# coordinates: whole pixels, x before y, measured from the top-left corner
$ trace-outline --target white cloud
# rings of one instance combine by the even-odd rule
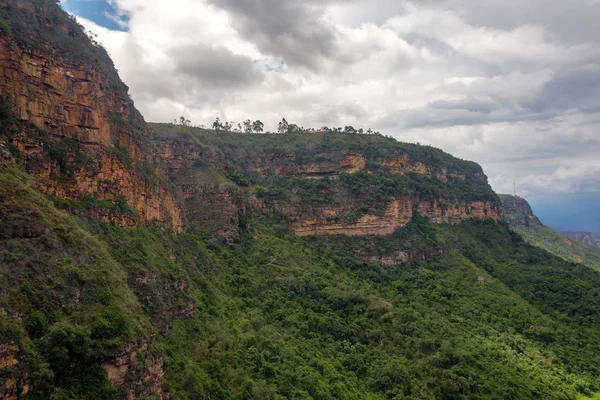
[[[461,157],[480,162],[497,191],[512,191],[513,182],[532,197],[548,193],[599,189],[595,156],[600,150],[600,105],[596,94],[600,87],[600,33],[596,19],[589,16],[600,11],[600,5],[582,0],[532,0],[532,6],[515,0],[432,0],[423,2],[315,0],[282,2],[278,0],[112,0],[120,10],[130,16],[128,32],[111,32],[83,19],[82,23],[108,48],[139,109],[149,121],[169,121],[183,114],[195,123],[209,125],[217,116],[231,122],[260,117],[271,130],[282,117],[303,126],[341,126],[370,127],[404,140],[432,144]]]

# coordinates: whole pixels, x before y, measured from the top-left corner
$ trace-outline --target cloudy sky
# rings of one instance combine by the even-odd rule
[[[600,231],[600,40],[600,0],[309,0],[68,0],[62,5],[95,34],[112,56],[123,80],[130,86],[133,99],[148,121],[169,121],[184,115],[196,125],[209,125],[218,116],[223,120],[239,122],[246,119],[262,119],[271,130],[282,117],[304,127],[339,126],[369,127],[401,140],[431,144],[462,158],[480,162],[497,192],[512,192],[514,182],[519,194],[529,199],[546,224],[568,228]]]

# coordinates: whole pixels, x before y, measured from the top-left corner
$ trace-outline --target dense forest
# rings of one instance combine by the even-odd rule
[[[598,318],[600,274],[584,266],[566,262],[527,244],[503,225],[490,221],[470,221],[457,226],[436,226],[419,217],[398,233],[404,239],[449,249],[431,261],[409,265],[386,266],[361,260],[338,244],[351,238],[336,237],[300,239],[287,231],[285,222],[271,215],[246,219],[244,233],[232,243],[195,229],[181,235],[145,228],[127,229],[67,215],[50,200],[22,184],[22,173],[3,169],[0,184],[2,238],[0,245],[2,280],[1,303],[1,338],[21,348],[34,385],[26,398],[113,399],[120,389],[108,386],[100,362],[133,343],[151,342],[137,357],[163,357],[174,399],[274,398],[357,399],[413,398],[474,399],[573,398],[599,391],[600,327]],[[21,372],[4,366],[2,376],[6,379]],[[170,321],[191,304],[195,312]]]

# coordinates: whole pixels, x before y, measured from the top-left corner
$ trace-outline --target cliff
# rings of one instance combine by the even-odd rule
[[[457,159],[435,148],[402,143],[380,136],[352,135],[330,132],[317,134],[259,135],[209,131],[166,124],[150,124],[153,139],[168,167],[171,178],[184,194],[189,221],[231,239],[237,235],[240,218],[249,213],[281,213],[289,220],[289,228],[299,236],[318,235],[389,235],[409,222],[416,213],[428,217],[432,222],[454,224],[469,219],[489,219],[497,221],[502,220],[502,206],[487,182],[487,178],[477,164]]]
[[[149,138],[145,122],[127,95],[128,88],[122,83],[107,53],[88,38],[81,27],[52,1],[16,0],[0,0],[0,17],[3,23],[0,35],[0,138],[10,150],[16,162],[35,179],[29,183],[47,194],[77,202],[87,198],[93,198],[106,205],[95,207],[94,217],[123,226],[145,225],[165,227],[180,231],[184,228],[183,214],[176,196],[169,188],[161,162]]]
[[[504,194],[500,194],[499,197],[502,202],[505,220],[512,226],[525,226],[536,225],[540,226],[542,225],[538,218],[534,215],[531,207],[526,200],[518,196]]]

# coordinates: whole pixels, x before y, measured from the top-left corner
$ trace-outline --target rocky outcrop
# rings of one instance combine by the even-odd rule
[[[0,105],[4,110],[0,140],[9,143],[18,155],[18,161],[35,179],[32,183],[42,192],[66,199],[78,201],[87,196],[117,204],[127,204],[137,212],[137,224],[171,228],[178,232],[184,229],[183,212],[175,195],[169,190],[159,156],[149,139],[146,124],[127,95],[127,88],[120,80],[107,54],[93,45],[77,25],[60,24],[48,26],[56,21],[49,21],[48,12],[63,13],[57,6],[31,0],[1,0],[0,5],[14,14],[20,15],[35,28],[52,29],[53,37],[63,36],[62,49],[49,42],[36,47],[0,29]],[[113,213],[105,215],[97,211],[95,217],[124,226],[132,226],[130,218],[116,218]],[[77,51],[94,50],[96,60],[78,58]],[[15,32],[19,31],[19,19],[11,21]]]
[[[270,175],[274,175],[280,177],[289,177],[310,179],[327,178],[336,178],[342,173],[354,173],[365,170],[366,162],[364,155],[361,152],[342,150],[339,155],[341,160],[332,159],[326,154],[321,155],[322,160],[315,162],[303,162],[302,158],[295,152],[291,151],[281,154],[262,154],[257,157],[254,162],[253,169],[261,176],[266,177]]]
[[[230,240],[236,237],[238,234],[240,222],[240,217],[246,214],[246,205],[243,192],[238,188],[233,185],[227,184],[187,184],[180,186],[187,211],[187,217],[190,222]]]
[[[21,363],[19,359],[20,356],[19,347],[13,344],[0,344],[0,372],[2,375],[0,378],[0,399],[11,400],[16,400],[29,392],[30,388],[30,379],[28,371],[24,368],[20,368]]]
[[[292,221],[291,228],[298,236],[319,235],[341,235],[352,236],[375,235],[388,235],[411,221],[415,212],[427,217],[434,223],[456,224],[468,219],[491,219],[497,221],[502,220],[502,210],[498,203],[481,201],[469,202],[449,202],[441,200],[428,200],[422,201],[409,198],[401,198],[391,200],[382,216],[372,212],[361,215],[355,223],[339,222],[347,220],[347,214],[360,208],[359,204],[336,209],[331,207],[323,208],[306,213],[288,210],[288,215]]]
[[[532,208],[526,200],[518,196],[504,194],[499,195],[502,202],[504,213],[504,220],[512,226],[519,226],[526,227],[532,225],[542,226],[542,224],[539,220],[533,213]]]
[[[491,219],[497,221],[502,220],[502,205],[496,200],[461,201],[444,198],[433,198],[416,193],[410,195],[389,197],[381,201],[369,197],[350,195],[338,183],[342,174],[366,173],[371,174],[404,175],[411,174],[423,176],[428,180],[441,182],[445,185],[464,184],[468,180],[480,185],[487,185],[487,179],[479,166],[470,166],[471,176],[452,171],[452,158],[447,166],[431,165],[410,159],[408,153],[396,150],[379,155],[377,160],[370,163],[364,152],[344,148],[313,154],[306,150],[299,139],[295,149],[280,150],[271,143],[276,141],[287,142],[286,137],[254,136],[240,154],[231,154],[231,149],[217,146],[193,136],[193,130],[161,125],[152,125],[153,138],[168,168],[171,179],[179,188],[185,201],[187,217],[191,222],[231,240],[238,234],[241,217],[248,213],[277,213],[285,215],[290,222],[290,229],[300,236],[319,235],[388,235],[410,222],[416,211],[436,223],[456,224],[466,219]],[[325,190],[330,192],[331,200],[319,203],[302,200],[302,188],[298,187],[277,198],[259,196],[258,189],[262,184],[292,178],[295,182],[323,178]],[[221,141],[243,140],[247,137],[240,134],[221,132]],[[237,185],[231,171],[246,178],[245,185]],[[256,145],[264,140],[268,144]],[[169,133],[173,129],[178,133]]]
[[[430,165],[417,161],[411,161],[407,153],[396,152],[396,153],[384,159],[381,164],[381,171],[404,175],[410,173],[414,173],[432,178],[437,178],[444,182],[447,182],[452,179],[462,181],[466,179],[465,175],[456,173],[449,173],[447,168],[438,166]]]
[[[122,353],[104,362],[102,366],[106,372],[108,381],[113,386],[123,387],[124,396],[127,400],[131,400],[147,398],[152,398],[158,400],[167,400],[171,398],[165,375],[163,358],[159,354],[148,349],[148,344],[145,343],[128,349]]]

